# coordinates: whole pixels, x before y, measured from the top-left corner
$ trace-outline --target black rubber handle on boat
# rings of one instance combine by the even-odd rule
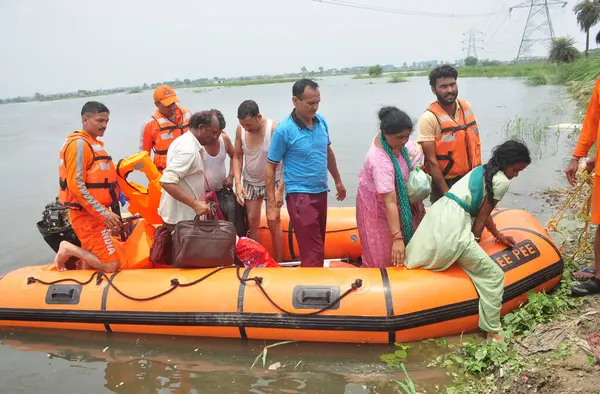
[[[262,285],[263,277],[257,277],[242,279],[239,272],[239,268],[238,266],[236,272],[239,282],[244,283],[251,281],[255,283],[263,294],[271,304],[284,313],[291,316],[311,316],[319,314],[331,308],[352,292],[356,290],[361,287],[363,282],[362,279],[357,279],[352,283],[351,287],[342,294],[337,298],[319,310],[307,313],[302,313],[292,312],[285,309],[278,305],[268,294],[265,290]]]

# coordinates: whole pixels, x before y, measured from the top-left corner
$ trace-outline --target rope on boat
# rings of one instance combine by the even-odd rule
[[[27,284],[39,283],[45,285],[52,285],[65,282],[74,282],[80,285],[86,285],[90,283],[96,278],[96,284],[99,286],[104,278],[108,281],[108,285],[112,287],[120,295],[130,300],[137,301],[150,301],[166,295],[172,292],[179,287],[183,288],[193,286],[202,282],[220,271],[227,269],[236,268],[236,275],[240,283],[246,285],[247,282],[254,282],[262,293],[272,305],[285,314],[292,316],[311,316],[319,314],[331,308],[352,292],[362,287],[362,279],[356,279],[349,288],[337,298],[324,307],[316,311],[305,313],[301,313],[291,312],[278,305],[268,294],[262,285],[263,277],[256,276],[244,279],[240,276],[240,267],[227,266],[217,268],[200,278],[188,283],[180,283],[179,279],[175,278],[170,281],[170,288],[156,295],[141,298],[128,295],[117,287],[109,276],[100,271],[94,272],[87,281],[83,282],[73,278],[65,278],[49,282],[32,277],[27,278]]]
[[[556,232],[563,236],[564,239],[559,249],[561,253],[569,237],[564,232],[558,228],[560,221],[565,218],[568,212],[576,210],[577,205],[581,204],[581,208],[578,210],[580,215],[584,222],[584,226],[577,239],[577,249],[573,252],[572,259],[574,259],[580,255],[585,253],[593,247],[589,242],[589,227],[591,220],[591,211],[592,195],[594,175],[593,171],[590,173],[585,169],[579,173],[579,181],[575,188],[570,191],[567,198],[544,227],[549,232]]]
[[[265,290],[262,285],[263,277],[256,277],[244,279],[240,276],[239,272],[240,268],[237,266],[236,273],[239,281],[244,284],[249,281],[253,281],[257,285],[260,290],[270,303],[282,312],[288,315],[293,316],[311,316],[319,314],[329,309],[340,301],[353,291],[357,290],[358,288],[362,287],[362,279],[356,279],[348,289],[336,299],[324,307],[316,311],[311,312],[307,313],[301,313],[291,312],[281,307],[276,303],[272,299]]]

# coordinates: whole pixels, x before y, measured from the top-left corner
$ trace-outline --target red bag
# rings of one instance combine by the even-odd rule
[[[236,257],[243,263],[245,267],[250,268],[276,267],[280,267],[278,263],[272,258],[267,250],[259,243],[249,238],[244,237],[240,237],[236,245]]]
[[[154,265],[168,265],[172,264],[172,250],[173,245],[171,232],[168,226],[164,224],[157,228],[155,233],[154,240],[150,249],[149,261]]]

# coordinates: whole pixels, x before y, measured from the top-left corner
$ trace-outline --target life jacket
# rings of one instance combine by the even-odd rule
[[[445,111],[437,101],[430,104],[427,110],[431,112],[436,116],[441,128],[441,134],[435,139],[436,147],[436,156],[445,179],[449,179],[464,175],[481,164],[481,151],[479,131],[477,125],[471,106],[463,100],[458,99],[459,109],[459,118],[455,120]],[[425,163],[425,171],[431,174],[430,170]]]
[[[116,167],[116,171],[120,186],[125,198],[129,205],[127,210],[133,215],[139,214],[146,222],[152,224],[162,224],[163,220],[158,213],[158,209],[161,197],[162,188],[159,182],[161,175],[147,151],[141,151],[129,157],[119,160]],[[142,171],[148,180],[148,186],[147,188],[126,179],[132,171]]]
[[[189,130],[189,124],[191,117],[191,113],[186,109],[178,105],[177,107],[182,113],[182,124],[177,124],[173,123],[157,110],[152,117],[153,121],[156,122],[156,126],[159,130],[154,136],[153,144],[154,162],[159,172],[162,172],[166,166],[166,157],[170,144],[177,138]]]
[[[115,168],[111,157],[100,143],[85,133],[80,131],[75,131],[67,136],[59,156],[59,191],[58,195],[59,203],[70,209],[77,210],[83,210],[82,206],[75,198],[70,189],[78,185],[69,185],[67,181],[67,171],[65,161],[65,153],[68,146],[75,141],[82,138],[89,146],[93,155],[93,159],[92,163],[86,172],[85,186],[92,197],[99,203],[105,207],[109,207],[113,202],[117,201],[117,196],[119,193]]]

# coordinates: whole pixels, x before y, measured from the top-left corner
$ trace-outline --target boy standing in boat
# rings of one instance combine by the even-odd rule
[[[417,142],[421,144],[425,158],[424,170],[432,176],[432,188],[430,198],[432,204],[440,198],[457,182],[466,174],[474,168],[481,165],[481,153],[479,131],[471,106],[467,101],[457,98],[458,94],[457,78],[458,74],[455,68],[449,65],[442,65],[433,69],[429,76],[429,82],[433,93],[436,97],[437,101],[432,102],[422,116],[419,122]]]
[[[110,210],[110,206],[117,201],[117,175],[112,159],[104,148],[104,144],[97,138],[103,136],[109,121],[109,109],[102,103],[91,101],[84,105],[81,112],[82,120],[82,130],[76,131],[68,135],[59,155],[59,202],[69,209],[69,217],[72,227],[81,243],[81,248],[66,241],[61,242],[54,264],[62,271],[67,260],[73,256],[82,260],[82,269],[94,269],[106,272],[116,272],[120,267],[120,261],[111,234],[121,229],[122,224],[119,216]]]
[[[331,146],[327,124],[324,117],[317,113],[320,101],[320,94],[317,83],[308,79],[300,79],[292,87],[294,110],[275,128],[267,158],[266,181],[267,203],[267,221],[280,223],[280,211],[277,205],[275,191],[275,174],[279,163],[283,163],[283,177],[285,186],[287,209],[298,243],[302,267],[324,267],[324,247],[327,217],[328,169],[334,180],[337,192],[336,197],[340,202],[346,198],[346,190],[342,182]]]
[[[246,207],[249,232],[249,238],[259,242],[259,227],[261,215],[261,208],[263,200],[268,200],[265,186],[267,159],[272,137],[277,123],[271,119],[262,116],[257,103],[252,100],[245,100],[238,108],[238,117],[239,123],[236,130],[235,149],[233,164],[237,200],[239,204]],[[276,221],[268,222],[273,244],[273,257],[279,264],[283,258],[283,233],[280,223]],[[281,165],[278,164],[275,177],[275,196],[277,209],[281,208],[283,204],[284,183],[281,179]]]
[[[179,100],[172,88],[166,85],[161,85],[154,89],[153,99],[157,109],[150,119],[142,128],[140,142],[140,151],[145,151],[150,154],[154,153],[153,161],[161,174],[166,166],[166,157],[168,149],[172,142],[184,133],[189,130],[189,125],[191,114],[187,109],[182,107],[178,104]]]

